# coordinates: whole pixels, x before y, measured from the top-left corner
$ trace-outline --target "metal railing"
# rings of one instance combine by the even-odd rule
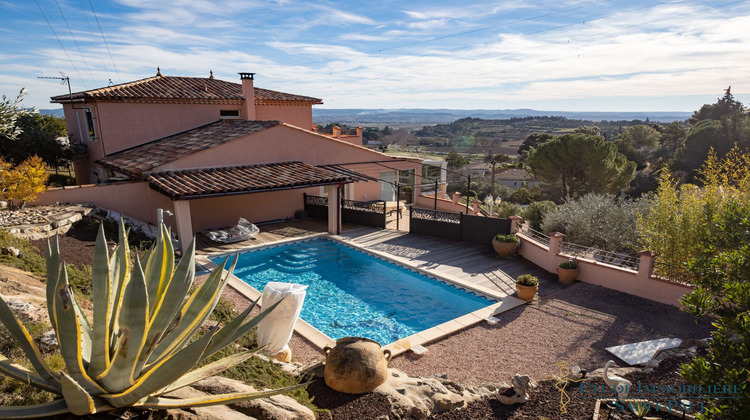
[[[658,257],[654,259],[651,277],[671,282],[689,286],[692,286],[694,277],[688,270],[682,267],[660,261]]]
[[[305,204],[313,205],[326,206],[328,205],[328,199],[327,197],[319,196],[315,196],[307,194],[305,196]]]
[[[456,213],[432,210],[416,208],[412,207],[411,212],[411,217],[417,219],[437,221],[461,224],[460,213]]]
[[[589,247],[563,241],[561,249],[562,253],[573,257],[586,259],[636,271],[639,269],[640,257],[631,255],[630,254],[607,251],[597,247]]]
[[[542,232],[535,230],[524,224],[525,225],[521,225],[519,231],[527,236],[536,242],[549,247],[550,243],[550,237]]]
[[[354,210],[372,213],[376,213],[383,214],[385,211],[385,202],[382,201],[378,202],[366,202],[343,199],[342,202],[342,207],[345,209]]]

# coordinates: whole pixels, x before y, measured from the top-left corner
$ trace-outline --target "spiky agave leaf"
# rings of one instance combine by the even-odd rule
[[[39,350],[33,342],[32,338],[28,331],[16,316],[2,297],[0,297],[0,320],[20,346],[24,353],[39,376],[48,386],[56,390],[52,392],[60,392],[59,376],[50,370],[44,361],[42,356]]]
[[[136,261],[131,279],[127,284],[123,295],[119,318],[119,344],[109,367],[98,381],[108,390],[116,390],[125,389],[133,385],[135,378],[141,372],[136,372],[137,361],[145,342],[145,337],[148,320],[148,314],[149,302],[145,278],[140,262],[136,255]]]
[[[111,315],[109,311],[109,303],[111,299],[109,260],[109,255],[103,225],[101,223],[97,235],[94,258],[92,268],[93,329],[92,340],[92,351],[90,363],[87,371],[90,376],[95,378],[105,371],[110,366],[110,333],[109,328]]]
[[[75,298],[70,288],[66,269],[63,265],[59,279],[55,288],[55,297],[54,301],[55,309],[54,314],[57,327],[57,337],[61,354],[66,365],[67,373],[92,395],[96,395],[106,392],[101,386],[88,376],[85,370],[83,355],[82,328],[77,311],[78,305],[74,302]]]
[[[182,408],[199,407],[224,404],[229,404],[287,393],[306,386],[312,382],[307,382],[287,387],[273,390],[213,395],[202,397],[183,399],[177,399],[165,397],[148,397],[142,402],[137,404],[138,407],[153,409],[163,409]]]

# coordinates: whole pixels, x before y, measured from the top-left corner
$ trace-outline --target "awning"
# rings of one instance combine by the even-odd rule
[[[179,171],[168,171],[149,174],[147,180],[151,188],[169,197],[173,200],[183,200],[284,190],[348,183],[354,182],[353,177],[301,162],[283,162],[277,163],[185,170]]]

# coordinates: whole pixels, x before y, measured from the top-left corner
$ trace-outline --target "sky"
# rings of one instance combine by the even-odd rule
[[[69,76],[73,93],[154,76],[159,66],[165,76],[207,77],[211,69],[216,78],[239,83],[238,72],[256,72],[254,86],[323,99],[322,108],[534,109],[556,111],[693,111],[723,95],[729,85],[736,99],[750,106],[750,0],[700,1],[683,0],[657,1],[552,0],[452,1],[440,0],[380,1],[150,0],[0,0],[0,94],[14,98],[22,87],[28,89],[23,104],[43,109],[58,108],[48,97],[68,93],[59,80],[38,78]]]

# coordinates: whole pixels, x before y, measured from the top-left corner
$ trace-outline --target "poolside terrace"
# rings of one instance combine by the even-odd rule
[[[529,304],[511,305],[510,309],[497,314],[498,324],[479,322],[446,335],[429,339],[424,345],[430,350],[424,357],[407,352],[391,360],[391,365],[413,375],[429,376],[438,373],[444,373],[454,380],[475,383],[506,381],[515,373],[529,374],[538,381],[557,373],[559,361],[591,369],[602,366],[612,355],[606,351],[606,347],[666,337],[687,339],[708,337],[711,328],[709,322],[696,323],[693,317],[672,306],[652,301],[595,285],[581,283],[565,286],[557,281],[556,276],[520,257],[499,258],[490,247],[388,230],[346,225],[340,237],[371,251],[388,254],[395,260],[420,268],[435,275],[459,279],[510,297],[506,301],[514,301],[514,277],[528,272],[541,278],[538,298]],[[219,246],[206,238],[198,237],[198,253],[203,254],[238,249],[326,232],[325,222],[310,219],[263,226],[256,239],[230,245]],[[304,364],[324,360],[319,346],[296,332],[290,343],[296,361]],[[230,287],[224,293],[232,298],[241,311],[250,302]]]

